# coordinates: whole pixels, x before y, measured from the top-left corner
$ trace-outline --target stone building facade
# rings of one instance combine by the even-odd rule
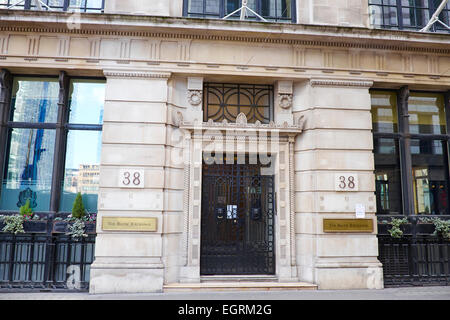
[[[338,1],[318,1],[298,0],[291,4],[290,21],[267,21],[209,18],[189,13],[190,1],[177,0],[127,1],[105,0],[103,12],[89,13],[0,9],[0,65],[2,72],[3,107],[9,100],[6,79],[21,76],[59,77],[60,88],[69,79],[99,79],[104,85],[104,101],[101,125],[101,150],[97,208],[98,212],[95,260],[91,267],[90,293],[162,291],[165,285],[175,283],[198,283],[215,275],[202,269],[205,229],[219,225],[201,223],[205,207],[211,204],[205,196],[206,189],[215,187],[202,182],[206,156],[226,155],[223,163],[240,155],[269,156],[272,182],[265,190],[273,195],[271,235],[264,234],[271,247],[272,271],[255,273],[276,282],[306,282],[315,284],[321,289],[383,288],[383,271],[378,256],[376,212],[377,204],[374,151],[372,89],[397,93],[400,102],[402,93],[431,92],[444,96],[445,121],[449,120],[450,60],[450,39],[447,32],[422,32],[373,28],[368,0]],[[252,118],[240,101],[228,116],[214,117],[218,110],[246,92],[258,92],[266,89],[267,113]],[[153,218],[153,228],[107,228],[107,221],[117,223],[124,219]],[[327,227],[328,220],[347,219],[351,223],[363,221],[368,229]],[[252,279],[254,273],[229,270],[220,275],[235,275],[229,281]],[[228,200],[221,201],[230,221],[240,215]],[[2,129],[1,143],[7,144],[7,129]],[[439,180],[449,181],[448,168]],[[260,110],[257,101],[246,106]],[[225,100],[226,93],[239,92]],[[2,126],[7,128],[9,120],[4,118]],[[440,132],[448,140],[448,122],[446,132]],[[49,211],[61,211],[56,204]]]

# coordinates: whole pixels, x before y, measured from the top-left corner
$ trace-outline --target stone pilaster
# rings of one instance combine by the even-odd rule
[[[296,138],[295,151],[295,178],[296,244],[299,279],[318,284],[321,289],[381,288],[383,284],[381,263],[377,260],[378,250],[376,232],[376,204],[374,192],[375,188],[373,172],[374,168],[369,89],[372,85],[372,81],[358,80],[313,79],[295,84],[293,105],[294,117],[305,116],[306,122],[304,133]],[[366,218],[372,219],[374,230],[370,233],[326,233],[323,229],[323,219],[338,219],[342,218],[355,219],[355,207],[359,203],[365,207]],[[353,174],[357,180],[358,188],[350,191],[336,191],[336,174]]]
[[[170,73],[124,70],[104,70],[107,79],[102,140],[102,152],[100,174],[99,204],[95,258],[91,268],[90,293],[155,292],[162,290],[164,275],[163,250],[164,212],[170,210],[169,205],[170,201],[166,186],[166,137],[168,80]],[[157,229],[153,232],[105,231],[102,227],[102,220],[106,217],[152,217],[157,219]],[[123,170],[128,170],[134,176],[133,172],[142,172],[142,183],[139,187],[125,188],[120,184]]]

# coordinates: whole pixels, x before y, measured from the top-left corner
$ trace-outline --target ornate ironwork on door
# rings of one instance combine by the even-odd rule
[[[201,250],[200,273],[204,275],[275,274],[274,229],[274,187],[273,176],[264,176],[260,174],[261,165],[255,164],[214,164],[210,165],[203,163],[202,195]]]
[[[216,122],[226,120],[230,122],[235,122],[237,117],[241,112],[245,114],[249,123],[254,123],[259,120],[262,123],[269,123],[273,118],[273,85],[230,84],[204,83],[204,88],[205,95],[204,104],[204,121],[211,119]]]

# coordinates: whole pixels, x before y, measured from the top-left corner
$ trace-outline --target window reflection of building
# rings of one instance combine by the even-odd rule
[[[41,0],[41,10],[61,11],[65,11],[78,10],[82,12],[103,12],[104,8],[105,0]],[[0,0],[0,9],[4,9],[10,7],[14,5],[13,9],[24,10],[35,10],[37,9],[34,1],[30,0]]]
[[[416,212],[429,214],[431,205],[430,200],[429,187],[428,170],[425,168],[414,168],[413,171],[413,177],[414,189]]]
[[[378,200],[377,204],[380,212],[389,212],[390,208],[389,203],[389,183],[388,174],[386,173],[379,173],[379,171],[376,175],[376,194],[378,195],[377,200]]]
[[[379,138],[374,140],[374,148],[376,168],[375,167],[376,184],[377,206],[377,212],[385,214],[397,214],[402,212],[401,201],[400,168],[398,146],[398,141],[393,139]]]
[[[71,112],[69,118],[67,140],[66,155],[63,190],[60,201],[60,211],[71,211],[73,202],[78,192],[82,194],[85,207],[89,212],[97,212],[97,198],[99,178],[99,169],[101,149],[101,134],[103,119],[103,104],[105,92],[105,84],[103,80],[91,79],[77,79],[70,82],[70,108]],[[74,179],[76,186],[66,185],[70,178],[76,172]]]
[[[100,169],[99,165],[81,164],[78,169],[66,169],[65,172],[64,191],[71,193],[76,193],[80,192],[83,194],[97,194],[99,185],[99,175]]]
[[[416,213],[421,214],[446,214],[447,209],[448,183],[448,169],[447,144],[445,141],[435,140],[412,140],[411,146],[413,177],[414,200]]]
[[[86,194],[85,205],[89,212],[97,212],[97,201],[104,95],[105,83],[104,79],[69,79],[66,74],[61,72],[59,82],[57,77],[11,77],[11,101],[6,107],[7,112],[3,112],[3,122],[7,124],[7,140],[5,145],[0,146],[6,156],[0,162],[3,172],[0,194],[0,210],[15,211],[31,197],[34,211],[39,212],[70,212],[77,192]],[[69,103],[64,106],[59,105],[61,95],[69,97]],[[65,165],[54,165],[65,160]],[[59,87],[67,82],[69,86]],[[68,130],[58,130],[59,126]],[[65,142],[57,145],[57,140]],[[60,114],[68,112],[67,117]],[[61,81],[61,77],[67,80]]]
[[[89,194],[96,193],[98,192],[99,178],[99,165],[80,165],[78,173],[78,177],[77,192]]]
[[[447,125],[446,107],[443,94],[416,92],[410,92],[407,107],[408,118],[398,113],[397,102],[397,91],[372,90],[372,111],[377,207],[377,213],[394,214],[399,212],[406,202],[413,203],[405,214],[449,214],[449,170],[448,147],[449,135]],[[397,126],[401,121],[405,123],[401,126]]]
[[[242,4],[242,0],[184,0],[184,4],[183,15],[189,17],[214,18],[222,18],[240,8]],[[248,7],[269,21],[284,22],[288,22],[295,21],[296,1],[292,0],[248,0],[247,7]],[[247,11],[248,19],[258,19],[255,15],[249,11]],[[239,12],[229,18],[239,19],[241,13]]]
[[[56,78],[15,77],[12,82],[11,100],[8,117],[9,125],[7,145],[1,147],[6,149],[6,157],[4,161],[4,173],[0,201],[0,209],[16,210],[27,201],[26,197],[39,198],[37,202],[33,201],[31,206],[35,210],[49,211],[51,186],[53,175],[53,165],[56,131],[51,127],[51,123],[57,121],[59,86]]]
[[[372,117],[374,137],[374,150],[376,186],[377,214],[402,214],[402,208],[401,203],[402,198],[400,168],[399,151],[398,139],[396,135],[398,130],[397,112],[396,105],[397,95],[392,91],[375,91],[371,93],[372,109]]]
[[[432,15],[442,2],[442,0],[369,0],[369,11],[371,24],[376,28],[399,29],[418,29],[422,29],[428,22]],[[449,21],[450,4],[448,2],[439,16],[439,20],[448,25]],[[431,27],[430,31],[445,32],[449,32],[441,23],[436,23]]]
[[[78,178],[79,170],[77,169],[67,169],[65,170],[64,189],[67,190],[69,192],[74,193],[78,192],[77,190],[78,182]]]

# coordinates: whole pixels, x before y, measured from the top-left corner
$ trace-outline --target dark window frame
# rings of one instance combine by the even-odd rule
[[[231,12],[227,13],[225,6],[225,0],[219,0],[219,13],[212,13],[206,12],[206,0],[203,0],[203,8],[202,12],[189,12],[189,2],[192,0],[183,0],[183,17],[199,18],[208,19],[208,18],[215,19],[219,19],[224,17]],[[270,16],[265,16],[261,14],[261,0],[256,0],[256,9],[255,11],[270,22],[275,22],[296,23],[296,1],[294,0],[291,1],[291,18],[286,18]],[[233,19],[239,19],[239,13],[233,15]],[[246,21],[260,21],[260,19],[249,19]],[[242,1],[239,1],[239,5],[241,5]]]
[[[436,10],[440,2],[436,5],[433,0],[426,0],[426,6],[420,6],[415,3],[411,5],[402,5],[402,0],[396,0],[395,4],[390,4],[390,0],[369,0],[369,12],[371,7],[379,7],[381,11],[381,24],[377,25],[373,27],[384,29],[414,30],[421,30],[427,23]],[[405,26],[403,19],[403,10],[407,9],[413,14],[415,24],[410,26]],[[396,14],[397,24],[391,24],[389,21],[385,22],[385,15],[391,12],[389,8],[396,8]],[[431,26],[429,32],[450,32],[444,26],[437,22]],[[439,16],[440,18],[444,17],[444,23],[449,24],[450,16],[450,6],[448,3],[446,9],[445,7]],[[417,23],[417,13],[423,10],[428,12],[427,19],[421,23]],[[382,3],[375,3],[380,2]]]
[[[397,96],[397,111],[398,131],[394,133],[388,133],[372,131],[374,142],[376,138],[398,139],[400,163],[400,188],[402,191],[402,212],[397,214],[408,216],[416,216],[420,215],[415,210],[412,170],[412,165],[411,140],[433,140],[446,141],[447,145],[447,159],[450,159],[450,91],[444,92],[435,91],[411,90],[405,86],[398,90],[377,88],[370,89],[370,92],[384,91],[387,92],[396,92]],[[444,96],[444,102],[446,126],[446,134],[411,134],[409,131],[409,124],[408,101],[411,92],[416,93],[438,94]],[[450,216],[450,193],[447,193],[447,214],[437,216]],[[447,167],[447,187],[450,191],[450,162]],[[377,209],[377,214],[388,215],[397,215],[393,213],[385,214],[381,213]],[[420,216],[428,216],[421,213]]]
[[[85,124],[69,123],[70,103],[69,99],[70,85],[70,81],[79,79],[98,80],[106,81],[106,78],[100,77],[69,77],[65,71],[60,71],[59,76],[46,76],[23,74],[11,74],[7,69],[0,69],[0,173],[0,189],[3,184],[3,180],[5,176],[7,167],[9,133],[13,128],[44,129],[51,129],[55,130],[55,147],[53,157],[52,179],[51,186],[49,212],[42,212],[50,217],[67,212],[60,211],[60,199],[63,188],[61,182],[64,177],[67,141],[67,136],[70,130],[78,130],[103,131],[103,124]],[[50,78],[58,79],[59,87],[57,120],[53,123],[41,123],[19,122],[10,121],[11,107],[11,98],[13,87],[13,82],[15,77]]]
[[[106,0],[102,0],[102,3],[101,7],[87,7],[87,0],[85,0],[80,7],[80,11],[85,13],[87,12],[91,12],[104,13],[105,1]],[[63,6],[53,6],[49,5],[49,7],[58,11],[67,11],[70,9],[74,9],[74,7],[69,7],[70,4],[70,0],[63,0]],[[35,6],[32,4],[31,0],[24,0],[26,1],[22,4],[13,8],[17,10],[23,9],[21,10],[35,10]],[[7,4],[0,4],[0,9],[8,7],[17,2],[19,0],[8,0]],[[48,11],[48,10],[45,6],[41,6],[43,10]],[[42,0],[48,5],[49,0]]]

